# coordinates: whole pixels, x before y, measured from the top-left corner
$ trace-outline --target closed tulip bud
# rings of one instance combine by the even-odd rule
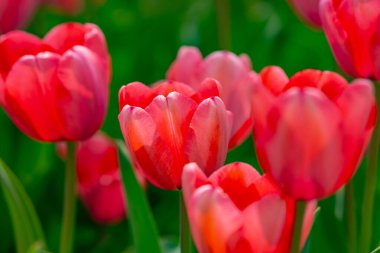
[[[262,168],[278,185],[285,193],[299,200],[320,199],[331,195],[348,182],[356,170],[371,136],[376,119],[376,106],[371,82],[363,79],[357,79],[349,85],[345,79],[339,75],[330,71],[306,70],[298,73],[289,79],[279,67],[268,67],[261,72],[262,84],[256,86],[254,90],[253,108],[254,126],[254,137],[257,155]]]
[[[25,134],[39,141],[74,141],[87,139],[91,136],[100,128],[105,116],[108,101],[110,70],[110,61],[104,36],[96,25],[88,24],[67,23],[54,28],[42,39],[21,31],[11,32],[0,37],[0,56],[2,60],[0,66],[0,102],[6,112],[11,119]]]
[[[230,132],[230,119],[222,101],[218,96],[217,82],[213,80],[205,80],[200,86],[198,92],[184,84],[176,82],[163,82],[151,88],[137,82],[126,85],[120,89],[119,94],[120,113],[119,118],[120,126],[129,152],[134,163],[142,169],[146,178],[153,184],[161,188],[170,190],[181,188],[181,177],[184,164],[194,161],[201,164],[206,174],[210,174],[224,163],[226,157]]]
[[[192,233],[197,248],[200,253],[288,253],[290,249],[296,207],[295,200],[282,194],[278,188],[266,176],[262,176],[248,164],[238,162],[226,165],[216,171],[207,178],[198,165],[193,162],[185,166],[182,179],[185,201]],[[316,202],[308,202],[303,222],[300,249],[306,240],[313,222]]]
[[[324,30],[335,57],[341,68],[348,74],[354,77],[358,77],[371,78],[380,81],[380,0],[369,0],[365,1],[361,0],[321,0],[320,5],[320,13]]]
[[[322,24],[321,19],[319,13],[319,4],[320,0],[287,0],[294,9],[301,17],[304,20],[311,25],[315,27],[321,27]]]
[[[228,51],[218,51],[211,54],[204,59],[197,48],[184,46],[179,51],[177,58],[171,66],[167,74],[167,79],[182,82],[187,84],[197,90],[202,81],[206,78],[213,78],[220,82],[220,96],[228,110],[232,113],[233,117],[232,130],[231,137],[229,141],[229,148],[236,147],[247,138],[250,133],[252,128],[251,109],[252,89],[253,83],[258,81],[257,74],[250,69],[252,69],[250,60],[247,55],[238,56]]]
[[[116,143],[106,135],[99,132],[87,140],[80,142],[77,150],[76,171],[78,186],[78,194],[93,219],[99,223],[110,224],[118,222],[126,217],[126,200],[123,192],[123,188],[119,166],[117,148]],[[64,158],[66,155],[66,148],[65,143],[60,143],[58,147],[59,154]],[[141,185],[145,186],[145,181],[140,171],[136,170],[135,171]]]

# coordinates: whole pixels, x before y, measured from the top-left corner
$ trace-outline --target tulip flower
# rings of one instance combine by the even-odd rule
[[[68,14],[73,15],[77,14],[82,11],[82,10],[84,6],[84,0],[41,0],[43,1],[48,5],[50,5],[56,7],[57,9],[62,11]]]
[[[39,3],[39,0],[0,0],[0,34],[8,32],[15,29],[23,27],[29,20],[31,18]]]
[[[117,147],[116,143],[104,133],[99,132],[90,138],[79,143],[77,151],[76,168],[78,187],[78,194],[94,220],[99,223],[109,224],[118,222],[126,217],[126,202],[123,191],[123,186],[121,180],[121,176],[119,167]],[[66,158],[66,148],[65,143],[61,142],[58,146],[58,153],[62,158]],[[145,181],[140,171],[135,170],[138,179],[141,185],[145,186]]]
[[[184,169],[182,180],[184,195],[193,237],[199,253],[263,253],[289,253],[296,209],[295,200],[286,196],[270,181],[266,175],[262,176],[248,164],[237,162],[223,166],[207,178],[198,165],[194,163],[187,164]],[[300,249],[307,238],[314,219],[315,202],[308,202],[303,221]]]
[[[258,81],[257,74],[250,69],[252,69],[250,60],[247,55],[238,56],[228,51],[218,51],[211,54],[204,59],[197,48],[184,46],[179,51],[177,58],[171,66],[167,74],[167,79],[185,83],[196,89],[205,78],[213,78],[219,81],[221,86],[220,95],[227,109],[233,114],[233,118],[231,138],[229,142],[229,148],[236,147],[247,138],[250,133],[252,128],[251,109],[252,89],[253,83]]]
[[[39,141],[71,141],[87,139],[99,129],[105,116],[108,101],[110,66],[109,57],[104,36],[96,25],[88,24],[67,23],[58,26],[53,29],[42,39],[21,31],[10,32],[0,37],[0,56],[2,60],[0,66],[0,102],[6,112],[11,119],[25,134]]]
[[[141,83],[135,82],[122,87],[119,92],[119,103],[120,107],[119,122],[129,152],[133,163],[138,165],[142,170],[146,178],[153,184],[161,188],[171,190],[181,188],[181,177],[183,166],[189,162],[196,162],[201,165],[207,176],[224,163],[226,156],[230,134],[230,126],[228,114],[222,101],[218,96],[217,84],[215,80],[207,79],[199,87],[197,92],[187,85],[178,82],[166,81],[158,84],[154,87],[150,88]]]
[[[330,71],[306,70],[298,73],[289,79],[280,67],[268,67],[261,72],[262,84],[255,86],[253,104],[254,130],[254,137],[257,155],[261,166],[272,178],[284,192],[299,200],[306,200],[323,198],[333,194],[350,179],[356,170],[371,136],[376,119],[376,109],[372,86],[370,81],[358,78],[349,85],[345,79],[339,75]]]
[[[335,57],[341,68],[348,74],[354,77],[358,77],[371,78],[380,81],[380,0],[359,1],[351,0],[321,0],[320,7],[321,17],[324,31],[329,42]]]
[[[301,17],[304,20],[311,25],[317,27],[321,27],[321,19],[319,13],[319,4],[320,0],[288,0],[289,3],[294,9]]]

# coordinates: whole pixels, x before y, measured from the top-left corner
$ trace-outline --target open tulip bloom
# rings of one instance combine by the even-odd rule
[[[313,70],[306,70],[298,73],[289,79],[280,67],[268,67],[261,72],[262,84],[255,86],[253,98],[254,138],[258,159],[263,170],[268,173],[284,192],[299,200],[319,199],[332,195],[351,178],[358,166],[373,130],[376,119],[376,109],[372,86],[370,81],[362,79],[354,80],[350,86],[344,78],[333,72]]]
[[[197,90],[202,81],[206,78],[213,78],[219,81],[220,85],[220,96],[226,106],[227,110],[231,112],[233,116],[231,137],[229,143],[229,149],[233,148],[237,146],[247,138],[252,129],[251,106],[253,84],[259,81],[257,74],[252,70],[250,58],[244,54],[239,56],[227,51],[217,51],[202,59],[202,55],[198,49],[194,47],[182,46],[179,51],[177,58],[172,64],[167,74],[167,79],[182,82]]]
[[[8,33],[0,37],[0,56],[1,60],[0,69],[0,103],[10,118],[25,134],[39,141],[71,141],[87,139],[99,129],[105,116],[108,101],[110,70],[110,63],[104,35],[96,25],[90,24],[81,25],[76,23],[66,23],[54,28],[42,39],[22,31],[16,31]]]
[[[193,237],[199,253],[288,253],[290,249],[296,207],[295,200],[284,195],[266,176],[262,176],[253,168],[249,165],[244,163],[234,163],[226,165],[217,170],[207,178],[205,174],[197,164],[191,163],[185,166],[182,178],[183,189]],[[314,219],[315,202],[310,202],[307,206],[302,227],[302,238],[299,246],[302,247],[308,235]]]
[[[119,92],[119,103],[120,107],[119,122],[132,162],[141,168],[146,178],[153,184],[161,188],[171,190],[181,188],[181,178],[183,166],[189,162],[196,162],[201,165],[207,175],[211,174],[214,170],[223,165],[226,157],[231,126],[229,114],[220,98],[217,81],[207,78],[199,87],[197,91],[186,85],[178,82],[166,81],[158,84],[154,87],[150,88],[141,83],[135,82],[122,87]]]

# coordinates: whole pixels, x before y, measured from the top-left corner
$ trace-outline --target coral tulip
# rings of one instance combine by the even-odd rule
[[[320,0],[287,0],[290,4],[301,17],[303,19],[308,23],[316,27],[321,27],[321,19],[319,13],[319,4]]]
[[[211,54],[204,59],[197,48],[184,46],[179,51],[177,58],[171,66],[167,74],[167,79],[185,83],[196,89],[205,78],[213,78],[219,81],[221,85],[220,96],[226,106],[227,110],[231,111],[233,115],[232,131],[229,143],[229,148],[235,147],[247,138],[250,133],[252,128],[251,111],[252,88],[254,82],[258,81],[258,77],[256,73],[252,71],[251,63],[249,57],[245,55],[238,56],[228,51],[218,51]]]
[[[210,174],[224,163],[226,156],[230,134],[230,119],[222,101],[218,96],[218,90],[216,81],[207,78],[202,84],[197,92],[185,84],[174,82],[163,82],[152,88],[148,87],[141,83],[135,82],[122,87],[119,92],[119,102],[121,111],[119,115],[120,126],[133,162],[141,168],[146,178],[153,184],[164,189],[177,189],[181,187],[181,177],[183,166],[189,162],[196,162],[200,164],[208,176]]]
[[[94,220],[100,223],[115,223],[125,218],[126,214],[126,205],[119,166],[117,148],[116,143],[105,134],[99,132],[87,140],[79,143],[77,151],[76,170],[78,186],[78,193],[80,198],[83,202]],[[60,156],[64,158],[66,155],[65,143],[59,143],[58,149]],[[136,175],[142,185],[146,184],[142,175],[137,169]]]
[[[110,66],[109,57],[104,36],[98,27],[92,24],[81,25],[76,23],[70,23],[56,26],[42,40],[30,34],[19,31],[11,32],[0,37],[0,56],[2,60],[0,64],[0,102],[8,115],[21,130],[32,138],[42,141],[83,140],[93,135],[100,127],[105,116],[108,101]]]
[[[39,0],[0,0],[0,34],[8,32],[12,30],[20,28],[24,26],[32,16],[39,3]]]
[[[244,163],[235,163],[229,164],[217,170],[208,178],[194,162],[185,166],[182,179],[185,201],[187,208],[193,237],[199,253],[288,253],[290,249],[296,207],[295,200],[282,194],[276,186],[266,176],[262,176],[253,168],[249,165]],[[303,245],[310,231],[314,219],[315,201],[307,204],[302,230],[301,245]]]
[[[369,0],[365,1],[347,0],[321,0],[320,5],[320,13],[324,30],[335,57],[341,68],[348,74],[354,77],[362,77],[380,80],[380,0]]]
[[[370,81],[363,79],[356,79],[350,86],[345,79],[339,75],[330,71],[306,70],[298,73],[289,79],[280,67],[268,67],[261,72],[262,84],[256,86],[254,90],[253,108],[254,126],[254,139],[259,162],[264,171],[269,174],[283,191],[293,197],[300,200],[306,200],[323,198],[333,194],[352,177],[358,166],[372,133],[376,119],[376,109],[372,86]]]

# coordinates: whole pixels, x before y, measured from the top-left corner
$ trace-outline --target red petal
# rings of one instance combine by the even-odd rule
[[[143,108],[144,108],[150,104],[153,99],[157,94],[149,87],[139,82],[134,82],[120,88],[119,93],[119,110],[123,110],[122,109],[125,105],[136,106]]]

